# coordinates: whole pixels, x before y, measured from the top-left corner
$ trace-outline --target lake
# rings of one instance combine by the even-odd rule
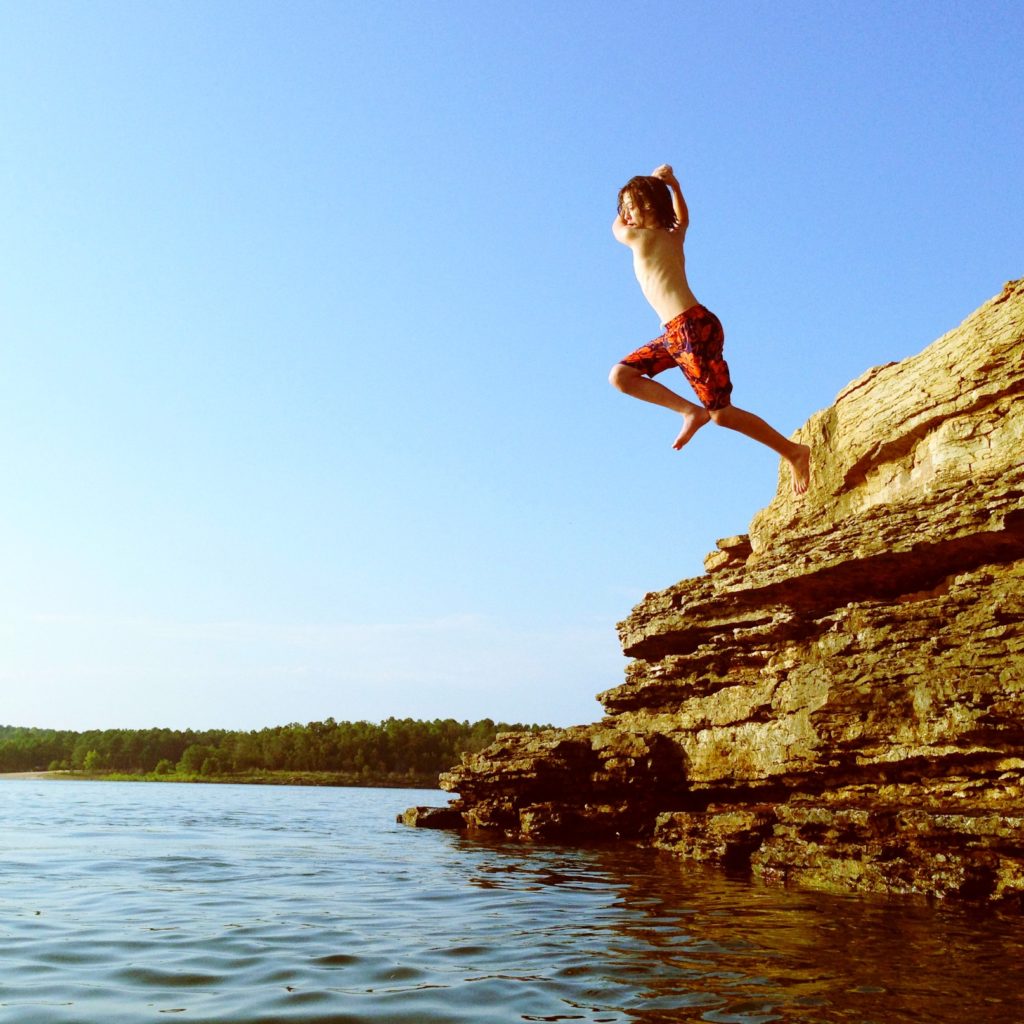
[[[918,901],[853,898],[775,888],[701,869],[652,851],[480,841],[397,825],[394,816],[410,804],[443,804],[441,793],[406,790],[114,783],[50,780],[0,780],[0,1024],[127,1024],[173,1020],[222,1024],[401,1022],[405,1024],[505,1024],[522,1021],[661,1022],[864,1024],[1017,1024],[1024,1019],[1024,918],[1010,913]]]

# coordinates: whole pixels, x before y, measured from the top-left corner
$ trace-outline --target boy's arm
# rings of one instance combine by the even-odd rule
[[[635,229],[623,220],[621,215],[617,215],[612,225],[612,232],[617,241],[628,245]]]
[[[680,186],[671,166],[667,164],[662,164],[652,172],[652,176],[665,182],[671,190],[675,215],[678,223],[678,230],[685,232],[689,223],[688,209],[681,191]]]

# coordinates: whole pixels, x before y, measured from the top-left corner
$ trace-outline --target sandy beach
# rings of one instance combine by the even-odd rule
[[[0,780],[35,779],[51,777],[58,777],[67,774],[61,771],[42,771],[40,772],[22,772],[0,773]]]

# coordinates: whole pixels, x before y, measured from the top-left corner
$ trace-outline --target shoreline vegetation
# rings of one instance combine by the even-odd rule
[[[537,732],[550,726],[498,723],[486,718],[473,723],[451,719],[422,720],[389,718],[377,724],[366,722],[337,722],[331,718],[321,722],[295,723],[246,732],[227,730],[114,729],[79,732],[0,725],[0,778],[20,776],[111,781],[415,788],[437,788],[438,775],[459,761],[462,753],[480,751],[502,732]]]
[[[439,773],[398,775],[393,773],[385,775],[363,774],[350,772],[267,770],[202,774],[198,772],[128,772],[106,771],[89,772],[70,769],[53,769],[28,772],[0,772],[0,781],[8,779],[59,779],[80,781],[145,782],[262,785],[414,789],[437,789]]]

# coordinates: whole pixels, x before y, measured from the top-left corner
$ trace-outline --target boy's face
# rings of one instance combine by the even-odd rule
[[[650,226],[651,212],[644,206],[632,190],[627,190],[622,197],[622,216],[625,223],[631,226],[641,228]]]

